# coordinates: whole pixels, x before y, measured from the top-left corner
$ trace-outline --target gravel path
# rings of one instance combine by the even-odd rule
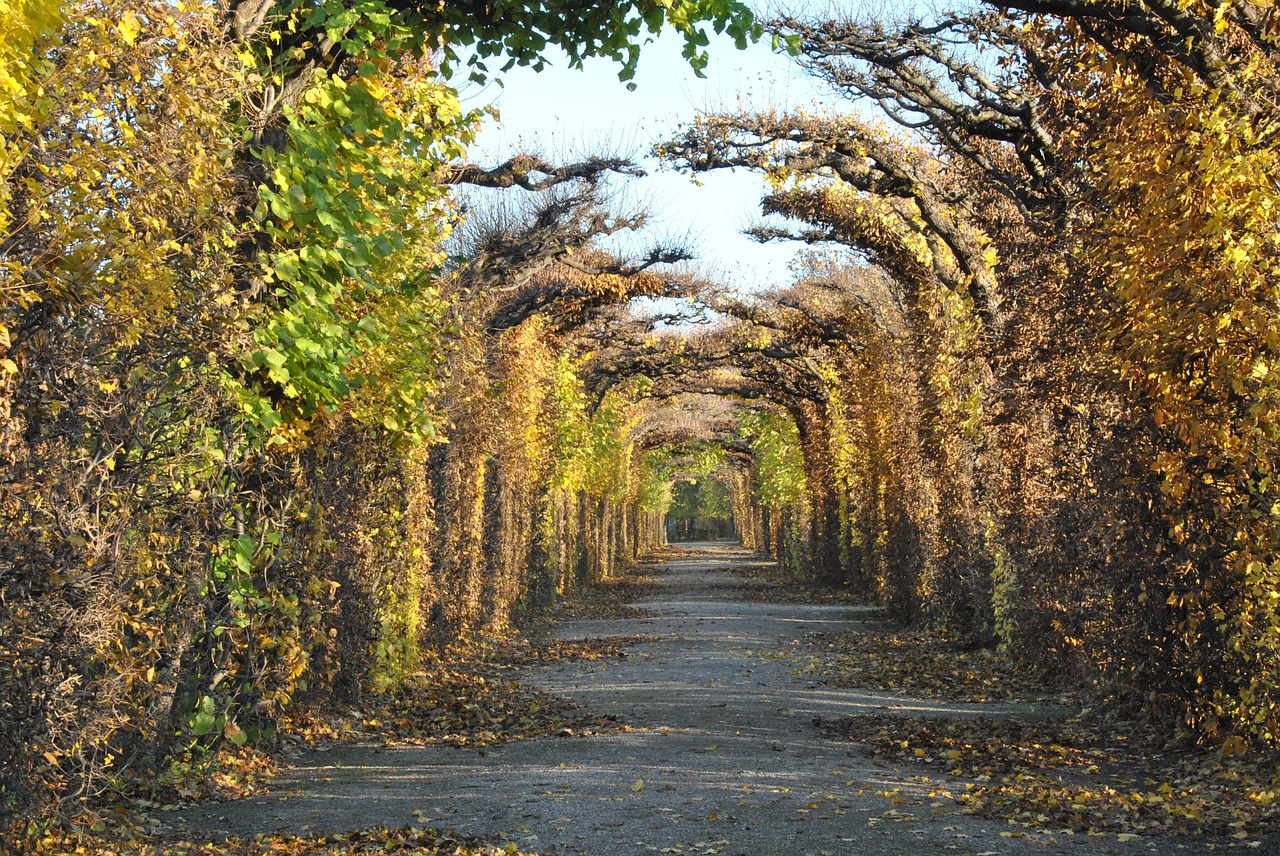
[[[642,634],[656,640],[635,646],[626,659],[572,662],[530,670],[523,680],[572,699],[596,714],[621,714],[634,731],[594,737],[533,740],[486,748],[345,746],[304,756],[276,783],[270,796],[176,811],[166,820],[176,830],[217,835],[346,830],[379,825],[425,825],[483,835],[546,854],[722,853],[731,856],[801,856],[805,854],[1086,854],[1151,852],[1151,843],[1038,833],[957,813],[944,792],[959,793],[963,783],[921,768],[886,766],[849,744],[821,738],[812,726],[813,717],[897,711],[940,715],[1051,714],[1028,705],[942,704],[858,690],[827,688],[792,672],[793,663],[764,657],[807,632],[848,630],[874,624],[874,611],[864,607],[764,603],[740,598],[746,579],[728,569],[757,561],[741,550],[708,545],[659,569],[657,593],[638,603],[651,617],[621,621],[577,621],[561,626],[557,635],[567,639]]]

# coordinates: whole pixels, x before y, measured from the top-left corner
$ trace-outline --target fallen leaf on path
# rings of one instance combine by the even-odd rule
[[[379,827],[346,833],[305,835],[274,834],[243,840],[234,838],[218,841],[201,841],[149,835],[135,828],[124,827],[95,833],[60,830],[27,839],[21,852],[34,856],[62,856],[72,853],[82,856],[212,856],[536,856],[532,852],[522,851],[514,843],[494,844],[478,838],[443,831]]]
[[[1166,743],[1158,726],[1093,713],[1054,720],[1034,720],[874,715],[814,720],[819,730],[831,736],[863,744],[874,756],[890,762],[923,764],[970,783],[956,798],[963,811],[1032,828],[1047,827],[1066,832],[1146,837],[1167,834],[1244,839],[1280,826],[1280,758],[1260,751],[1251,756],[1226,758],[1194,747]]]
[[[1079,695],[1078,689],[1065,690],[1032,671],[1017,667],[1012,661],[989,650],[970,650],[941,634],[926,630],[867,630],[805,634],[795,647],[778,653],[805,660],[796,673],[825,678],[825,684],[908,693],[929,698],[978,702],[1054,698],[1065,699]]]

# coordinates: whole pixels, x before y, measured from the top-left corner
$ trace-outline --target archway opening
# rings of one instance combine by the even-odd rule
[[[728,486],[717,479],[689,477],[677,480],[671,486],[671,503],[666,515],[665,524],[667,541],[671,543],[695,541],[735,541],[737,537],[731,494]]]

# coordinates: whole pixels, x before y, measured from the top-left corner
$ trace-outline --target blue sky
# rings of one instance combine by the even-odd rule
[[[521,149],[538,151],[557,161],[609,150],[646,157],[649,149],[702,111],[739,108],[828,109],[837,101],[787,56],[773,53],[766,41],[738,52],[729,39],[713,37],[706,79],[697,79],[680,55],[681,38],[666,32],[644,48],[632,92],[617,77],[617,65],[601,61],[590,61],[582,71],[571,70],[563,60],[538,72],[516,68],[503,76],[504,86],[464,87],[462,94],[471,107],[491,103],[499,109],[502,119],[487,126],[469,154],[475,163],[497,164]],[[764,185],[759,174],[739,171],[701,176],[698,184],[672,171],[656,171],[659,164],[646,160],[651,176],[626,182],[626,192],[647,205],[654,214],[653,238],[689,237],[701,263],[718,272],[723,279],[747,290],[788,280],[787,264],[799,247],[792,245],[759,245],[739,232],[757,218]]]

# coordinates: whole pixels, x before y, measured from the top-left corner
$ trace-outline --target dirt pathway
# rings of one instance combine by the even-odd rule
[[[761,657],[809,631],[854,629],[874,622],[873,612],[863,607],[763,603],[741,597],[746,580],[728,569],[754,560],[740,550],[710,546],[667,564],[654,595],[638,604],[650,617],[622,621],[577,621],[561,626],[557,634],[567,639],[636,634],[657,637],[621,660],[577,661],[528,671],[524,681],[572,699],[596,714],[621,714],[634,730],[605,736],[532,740],[483,749],[344,746],[304,757],[263,797],[175,812],[169,821],[175,830],[240,835],[278,831],[338,831],[378,825],[432,826],[514,842],[527,851],[570,854],[717,853],[746,856],[821,854],[1059,854],[1148,852],[1154,845],[1084,837],[1058,838],[960,814],[946,793],[959,793],[952,777],[881,765],[851,744],[824,739],[812,728],[813,717],[896,711],[955,716],[1038,712],[1030,705],[939,704],[864,691],[823,687],[795,673],[786,661]]]

